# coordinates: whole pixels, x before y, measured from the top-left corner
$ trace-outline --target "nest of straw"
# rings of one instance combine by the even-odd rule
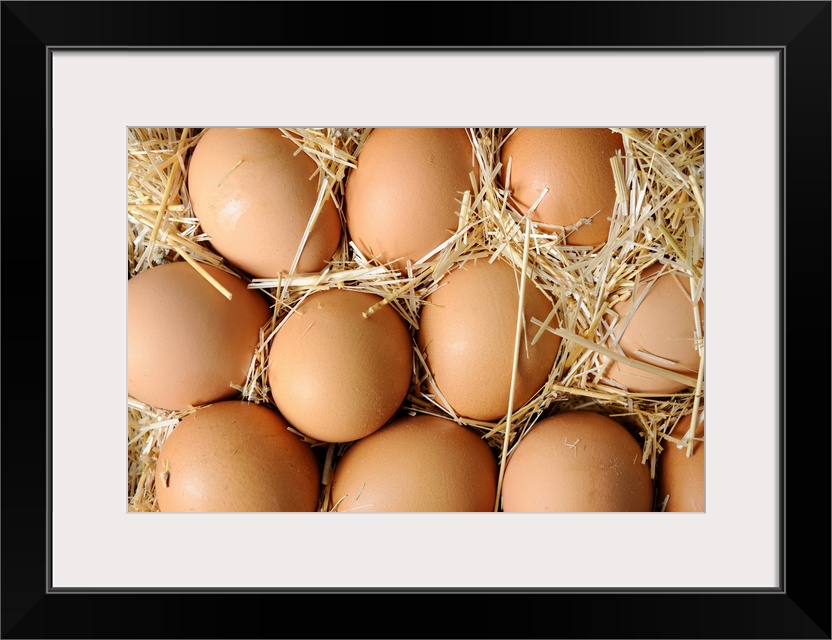
[[[609,332],[609,309],[627,294],[640,271],[657,262],[690,278],[693,303],[704,297],[704,130],[697,128],[613,129],[622,135],[625,153],[611,160],[617,195],[609,241],[596,248],[566,245],[563,238],[571,229],[544,230],[516,211],[510,193],[499,184],[501,145],[512,132],[506,128],[468,128],[480,175],[459,199],[459,223],[456,235],[401,274],[362,255],[344,234],[340,249],[322,272],[251,280],[215,252],[193,213],[187,190],[188,163],[203,130],[183,128],[134,128],[128,130],[128,278],[160,263],[185,260],[196,268],[205,263],[236,273],[273,300],[273,316],[261,332],[261,340],[238,398],[257,403],[270,403],[266,369],[270,341],[290,310],[312,292],[335,287],[369,292],[383,297],[381,304],[393,305],[415,332],[421,306],[450,268],[475,257],[508,260],[554,301],[558,320],[535,319],[539,334],[522,336],[532,342],[544,331],[555,331],[563,340],[546,385],[520,409],[494,424],[463,419],[430,391],[430,373],[416,348],[412,383],[401,412],[439,415],[476,429],[498,454],[501,475],[512,448],[541,417],[566,410],[590,410],[611,416],[631,430],[643,444],[643,460],[655,478],[656,461],[667,442],[685,442],[687,434],[671,433],[679,419],[697,409],[703,398],[704,358],[685,393],[656,395],[628,393],[604,378],[602,356],[621,360],[621,356],[602,347]],[[128,397],[128,510],[156,511],[154,476],[159,447],[186,412],[165,411]],[[318,164],[318,180],[343,216],[344,181],[371,129],[365,128],[309,128],[281,130]],[[334,465],[346,446],[308,441],[315,447],[324,448],[320,510],[329,511],[328,487]],[[698,317],[699,354],[704,354],[703,319]]]

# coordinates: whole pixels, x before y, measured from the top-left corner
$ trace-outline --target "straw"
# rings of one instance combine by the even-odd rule
[[[549,331],[562,339],[548,380],[532,398],[513,412],[517,366],[524,335],[520,312],[515,330],[510,404],[504,417],[491,423],[458,416],[436,387],[424,356],[414,345],[413,381],[399,414],[441,416],[477,431],[495,452],[499,461],[497,508],[505,466],[517,444],[542,417],[566,410],[593,410],[615,418],[643,442],[643,460],[654,477],[656,464],[671,430],[681,417],[699,411],[704,399],[704,322],[697,303],[704,297],[704,130],[697,128],[612,128],[623,136],[624,153],[608,160],[616,196],[608,242],[596,247],[570,246],[564,238],[576,225],[562,229],[547,228],[516,209],[510,190],[512,167],[501,165],[500,150],[513,128],[467,128],[479,176],[468,191],[458,194],[458,229],[447,241],[401,272],[360,253],[346,234],[331,261],[320,273],[293,273],[323,200],[331,198],[344,222],[344,188],[346,179],[372,129],[366,127],[281,128],[282,132],[317,164],[318,196],[291,273],[246,282],[272,300],[273,315],[262,331],[239,398],[269,404],[268,357],[272,338],[297,305],[311,293],[335,287],[376,294],[380,301],[365,311],[365,318],[384,306],[394,307],[415,335],[422,307],[447,273],[474,258],[505,259],[517,269],[521,309],[527,278],[554,302],[548,317],[528,319],[537,329],[525,339],[533,346]],[[195,128],[132,128],[128,130],[128,277],[159,263],[184,260],[205,276],[204,264],[244,276],[214,251],[192,212],[187,187],[188,161],[203,131]],[[643,363],[605,347],[615,317],[610,309],[629,296],[643,269],[658,262],[666,271],[689,275],[696,330],[694,340],[700,352],[699,370],[688,375],[666,369],[671,364],[656,356]],[[128,399],[128,507],[134,511],[155,511],[154,479],[157,451],[181,416]],[[604,377],[605,363],[609,359],[683,383],[688,390],[669,395],[632,393]],[[325,445],[320,511],[333,510],[326,492],[343,447]],[[549,187],[542,187],[539,202]]]

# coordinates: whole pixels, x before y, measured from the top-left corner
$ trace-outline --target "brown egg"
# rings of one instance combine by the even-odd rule
[[[545,232],[563,234],[563,227],[569,227],[587,218],[592,221],[566,233],[566,242],[571,245],[585,245],[594,246],[607,241],[616,197],[615,184],[610,159],[624,149],[622,136],[605,128],[518,128],[507,138],[501,148],[502,182],[506,186],[508,162],[511,158],[510,191],[521,213],[525,213],[537,202],[543,192],[548,189],[532,215],[532,219],[542,224]]]
[[[417,334],[418,345],[424,354],[435,384],[433,391],[445,399],[460,417],[486,421],[500,419],[508,413],[519,298],[519,273],[507,262],[500,260],[490,263],[484,258],[467,261],[444,276],[438,289],[430,295],[420,313],[420,328]],[[525,290],[524,305],[525,333],[520,350],[513,411],[531,399],[546,382],[554,364],[561,338],[546,330],[536,344],[530,344],[540,328],[532,320],[545,321],[553,309],[553,304],[545,294],[528,280]],[[554,317],[548,326],[555,328],[559,325]]]
[[[464,192],[472,190],[471,173],[478,174],[471,144],[464,128],[377,128],[371,132],[358,154],[356,167],[350,171],[345,185],[346,223],[351,239],[367,259],[376,258],[379,263],[391,263],[393,269],[405,269],[408,262],[415,263],[451,237],[458,228],[460,204]]]
[[[496,499],[497,465],[495,456],[485,441],[474,430],[437,416],[418,415],[399,418],[367,437],[351,445],[335,466],[331,494],[332,507],[338,512],[450,512],[493,511]]]
[[[259,291],[248,289],[245,282],[236,276],[209,265],[200,265],[233,295],[230,301],[186,262],[173,262],[147,269],[128,281],[128,394],[159,409],[180,410],[233,397],[240,392],[232,386],[244,384],[260,338],[260,329],[269,320],[271,313],[266,299]]]
[[[654,490],[648,466],[642,463],[642,446],[623,425],[604,415],[585,411],[569,411],[539,420],[519,442],[509,456],[504,474],[501,499],[504,512],[612,512],[653,510]]]
[[[663,441],[664,448],[657,458],[657,484],[659,505],[668,499],[664,510],[670,512],[703,512],[705,496],[704,483],[704,413],[700,412],[701,418],[695,430],[695,439],[692,454],[688,458],[686,445],[680,448],[672,441]],[[680,441],[687,433],[690,426],[692,413],[681,419],[670,434]]]
[[[312,448],[289,430],[286,421],[275,411],[266,406],[242,401],[226,401],[198,409],[182,419],[162,445],[156,466],[155,485],[159,510],[165,512],[240,512],[315,511],[318,505],[320,486],[319,464]]]
[[[266,278],[289,272],[315,208],[318,195],[317,163],[277,129],[249,128],[213,128],[207,130],[198,142],[189,165],[188,186],[193,210],[215,249],[231,262],[254,277]],[[295,272],[319,272],[339,247],[342,231],[340,216],[332,200],[327,197],[305,245]]]
[[[655,265],[644,270],[630,297],[614,305],[611,309],[620,316],[607,346],[633,360],[686,376],[695,381],[700,365],[700,356],[696,348],[696,318],[691,298],[690,279],[686,276],[669,272],[659,275],[660,265]],[[622,362],[610,360],[605,376],[635,393],[676,393],[693,385],[667,377],[660,372],[646,371]],[[704,301],[699,301],[699,317],[704,321]]]
[[[325,442],[346,442],[369,435],[390,419],[402,404],[410,387],[413,355],[411,335],[403,319],[392,305],[384,305],[366,319],[362,314],[382,299],[378,295],[350,290],[330,289],[309,295],[285,321],[275,334],[270,349],[268,376],[272,396],[277,407],[290,423],[307,436]]]

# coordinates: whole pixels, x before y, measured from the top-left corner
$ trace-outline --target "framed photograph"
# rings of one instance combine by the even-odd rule
[[[817,289],[827,296],[830,174],[830,4],[809,2],[357,3],[152,3],[3,2],[3,232],[6,365],[2,443],[2,637],[391,637],[830,638],[830,431],[813,363],[828,344],[816,345]],[[704,225],[708,303],[707,379],[709,422],[706,510],[699,513],[397,513],[393,514],[267,513],[145,513],[129,508],[124,494],[127,300],[124,266],[128,131],[212,126],[305,128],[464,127],[473,132],[528,127],[609,127],[627,132],[694,127],[705,140]],[[313,620],[284,625],[274,611],[309,611]],[[388,27],[378,32],[369,14],[381,7]],[[370,621],[383,619],[406,625],[407,632]]]

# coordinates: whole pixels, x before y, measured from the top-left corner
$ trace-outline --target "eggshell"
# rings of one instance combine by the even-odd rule
[[[334,471],[331,498],[335,510],[341,512],[446,512],[493,511],[496,498],[497,470],[496,457],[485,441],[472,429],[440,417],[425,415],[399,418],[351,446],[336,464]]]
[[[655,265],[644,270],[630,297],[615,304],[611,309],[621,317],[613,330],[608,347],[634,360],[684,375],[695,380],[700,366],[700,356],[696,348],[696,318],[691,297],[690,280],[687,276],[669,272],[659,275],[660,265]],[[685,382],[670,379],[661,374],[642,370],[622,362],[610,360],[604,375],[635,393],[675,393],[690,387]],[[704,300],[699,300],[699,318],[704,322]]]
[[[254,277],[266,278],[289,272],[318,199],[317,163],[277,129],[249,128],[210,128],[199,140],[189,164],[188,185],[193,210],[215,249],[231,262]],[[341,219],[333,201],[327,197],[302,252],[295,272],[319,272],[339,247],[342,233]]]
[[[598,512],[653,511],[654,489],[648,466],[642,463],[642,446],[623,425],[602,414],[584,411],[569,411],[545,418],[536,423],[516,445],[507,459],[501,494],[503,512]]]
[[[664,448],[657,458],[657,484],[659,505],[668,499],[664,510],[668,512],[703,512],[705,504],[704,470],[704,414],[700,413],[701,418],[695,429],[695,439],[692,454],[688,458],[686,446],[679,448],[672,441],[663,441]],[[670,434],[680,441],[687,433],[691,423],[692,413],[681,418]]]
[[[607,128],[517,128],[504,142],[501,149],[501,182],[510,189],[514,202],[522,213],[527,213],[544,191],[548,191],[532,214],[532,219],[543,224],[546,232],[563,234],[561,227],[569,227],[586,218],[592,222],[567,233],[566,244],[594,246],[607,241],[616,197],[615,185],[610,159],[623,149],[623,137]],[[511,162],[510,184],[506,185],[509,158]]]
[[[311,294],[300,303],[275,334],[270,347],[268,379],[275,404],[287,420],[308,437],[327,442],[346,442],[368,435],[388,421],[402,404],[409,390],[413,368],[412,340],[407,324],[392,305],[384,305],[366,319],[362,314],[383,299],[373,294],[341,289],[331,289]]]
[[[451,237],[458,228],[460,205],[463,193],[472,190],[471,172],[478,176],[471,143],[464,128],[376,128],[371,132],[358,153],[357,166],[348,173],[345,188],[346,224],[351,239],[367,259],[376,258],[379,263],[390,263],[393,269],[405,269],[408,261],[415,263]]]
[[[164,512],[316,511],[319,502],[320,480],[319,464],[312,448],[289,430],[286,421],[275,411],[266,406],[242,401],[225,401],[201,408],[183,418],[162,445],[156,467],[155,481],[158,506]]]
[[[128,393],[136,399],[162,409],[177,410],[230,398],[240,393],[232,385],[243,386],[260,339],[260,329],[272,316],[266,298],[259,292],[248,288],[242,279],[210,265],[200,265],[233,295],[229,301],[187,262],[173,262],[149,268],[128,280]]]
[[[507,262],[500,260],[490,263],[483,258],[467,261],[443,277],[437,290],[430,295],[420,313],[420,327],[416,338],[433,378],[434,392],[446,400],[458,416],[485,421],[499,419],[508,413],[519,301],[519,273]],[[525,335],[522,339],[513,407],[514,411],[532,398],[546,382],[554,364],[561,339],[549,331],[544,331],[539,342],[530,344],[540,328],[532,320],[545,321],[553,309],[553,302],[529,280],[525,289],[524,301]],[[549,325],[553,329],[559,325],[554,316]]]

